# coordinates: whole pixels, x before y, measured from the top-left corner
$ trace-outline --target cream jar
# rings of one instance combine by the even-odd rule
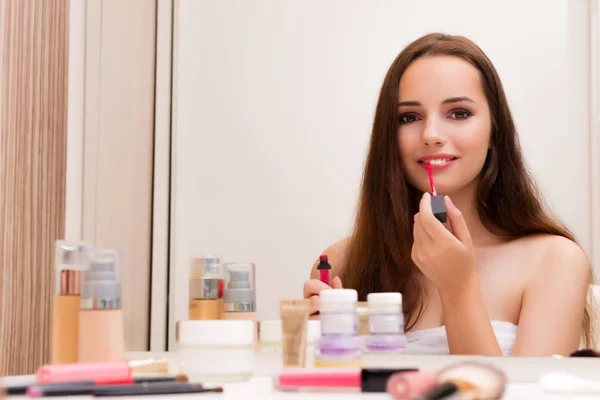
[[[196,320],[192,321],[178,321],[176,333],[177,345],[177,363],[179,373],[186,374],[191,382],[208,383],[218,383],[242,381],[250,379],[254,372],[255,362],[254,342],[255,338],[254,321],[248,320]]]

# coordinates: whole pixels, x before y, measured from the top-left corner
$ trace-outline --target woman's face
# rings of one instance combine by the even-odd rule
[[[477,179],[485,161],[491,138],[491,121],[489,107],[482,86],[479,73],[475,67],[460,58],[451,56],[426,56],[416,60],[408,67],[400,80],[398,106],[398,140],[402,162],[410,184],[422,191],[430,191],[426,164],[427,160],[431,163],[437,192],[441,194],[453,194],[466,187]]]

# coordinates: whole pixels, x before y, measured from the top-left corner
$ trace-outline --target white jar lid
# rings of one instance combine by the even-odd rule
[[[356,308],[357,299],[358,299],[357,291],[353,289],[325,289],[320,292],[320,311],[349,311]]]
[[[378,304],[382,303],[391,304],[402,304],[402,297],[401,293],[395,292],[385,292],[383,293],[369,293],[367,297],[367,301],[369,306],[372,304]]]
[[[402,304],[402,295],[397,292],[387,292],[385,293],[371,293],[367,295],[368,309],[369,312],[401,312]]]
[[[179,344],[186,346],[230,346],[253,345],[254,341],[254,321],[248,320],[186,320],[177,322],[176,339]]]
[[[282,329],[281,320],[266,320],[260,322],[260,342],[273,343],[282,343]]]
[[[307,344],[314,344],[314,343],[321,335],[321,321],[319,320],[309,320],[307,326]]]

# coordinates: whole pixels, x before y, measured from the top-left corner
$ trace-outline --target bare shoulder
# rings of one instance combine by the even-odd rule
[[[348,237],[337,242],[331,245],[321,253],[327,255],[329,262],[332,267],[332,272],[333,276],[339,276],[344,269],[346,265],[348,249],[351,237]],[[317,270],[316,269],[319,262],[318,256],[315,262],[312,267],[310,277],[314,279],[318,278]]]
[[[553,275],[571,274],[582,275],[589,275],[591,266],[589,259],[583,249],[576,243],[569,239],[562,236],[545,234],[539,234],[516,240],[515,244],[520,247],[519,252],[524,254],[528,253],[527,259],[533,259],[538,262],[534,262],[530,265],[535,269],[531,273],[549,273]]]

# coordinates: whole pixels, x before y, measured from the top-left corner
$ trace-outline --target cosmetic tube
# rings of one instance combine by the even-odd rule
[[[39,384],[46,384],[66,382],[92,380],[98,383],[125,380],[137,376],[159,376],[168,374],[168,364],[166,360],[162,359],[146,359],[142,360],[123,361],[113,362],[87,363],[81,363],[54,365],[41,365],[36,372],[36,382]]]
[[[79,362],[96,362],[119,361],[124,359],[125,352],[124,345],[124,320],[121,305],[121,286],[119,276],[119,252],[114,249],[89,249],[85,251],[88,267],[82,274],[81,307],[80,314],[79,344]]]
[[[284,300],[280,302],[280,312],[282,331],[282,359],[283,367],[304,367],[306,360],[307,327],[309,312],[310,300]]]
[[[367,352],[382,353],[400,353],[404,351],[406,344],[406,339],[404,333],[404,317],[402,311],[402,295],[399,293],[391,293],[371,293],[367,295],[369,322],[369,334],[365,340],[365,348]]]
[[[361,336],[365,336],[369,334],[369,321],[368,302],[357,302],[358,327],[358,334]]]
[[[320,262],[317,267],[317,269],[319,272],[319,279],[324,283],[331,287],[332,285],[332,279],[331,272],[332,268],[330,264],[328,262],[328,256],[324,254],[320,256]]]
[[[224,305],[221,319],[228,320],[251,320],[254,324],[254,347],[257,352],[258,348],[258,327],[256,315],[255,266],[253,263],[225,263],[224,267],[226,278],[225,288],[223,298]]]
[[[51,364],[59,364],[74,363],[78,361],[78,349],[80,295],[81,271],[85,268],[81,253],[85,250],[85,244],[81,242],[57,241],[55,247],[55,252],[56,290],[52,305],[51,340]]]
[[[216,256],[206,255],[193,257],[191,261],[189,285],[189,305],[188,320],[213,320],[220,319],[223,307],[224,278],[220,258]]]
[[[325,368],[313,369],[289,368],[282,371],[274,377],[274,387],[281,391],[332,392],[364,392],[381,393],[386,392],[388,378],[395,374],[417,371],[417,368],[394,369],[371,369],[349,368]]]
[[[321,336],[315,344],[315,357],[314,366],[325,367],[362,366],[362,344],[358,332],[358,318],[356,306],[357,302],[357,291],[353,289],[325,289],[320,292],[320,308]]]

